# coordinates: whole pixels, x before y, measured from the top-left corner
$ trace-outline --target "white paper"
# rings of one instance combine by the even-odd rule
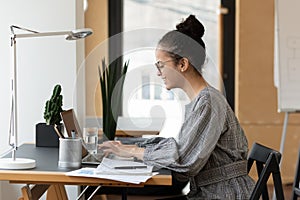
[[[134,175],[136,176],[128,175],[116,175],[100,174],[96,173],[96,168],[83,168],[69,172],[66,173],[67,176],[75,176],[84,177],[99,178],[113,180],[127,183],[138,184],[145,182],[153,176],[158,174],[158,172],[155,172],[150,175]]]
[[[152,173],[153,166],[148,166],[143,163],[139,162],[132,161],[126,160],[120,160],[107,158],[103,158],[102,162],[97,166],[96,172],[97,174],[112,175],[135,175],[133,176],[140,175],[151,175]],[[119,167],[124,168],[126,169],[115,169]]]

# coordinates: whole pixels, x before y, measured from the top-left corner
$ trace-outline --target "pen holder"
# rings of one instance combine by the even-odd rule
[[[81,138],[59,138],[59,158],[58,165],[59,167],[68,168],[78,168],[81,166],[82,158],[82,143]]]

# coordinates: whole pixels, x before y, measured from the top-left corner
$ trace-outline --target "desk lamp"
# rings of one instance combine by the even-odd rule
[[[18,145],[17,144],[17,132],[18,134],[17,125],[17,85],[16,74],[17,70],[16,53],[16,38],[30,38],[35,37],[54,36],[58,36],[65,35],[67,40],[75,40],[79,39],[84,38],[92,34],[92,29],[80,29],[71,31],[49,32],[39,32],[20,27],[14,25],[10,26],[11,34],[11,44],[13,56],[12,75],[11,84],[12,82],[11,93],[11,115],[10,119],[9,140],[9,145],[11,146],[10,153],[12,150],[12,158],[0,158],[0,169],[26,169],[35,168],[36,164],[35,160],[31,159],[23,158],[16,158],[16,153]],[[15,34],[13,29],[18,29],[29,32],[25,34]]]

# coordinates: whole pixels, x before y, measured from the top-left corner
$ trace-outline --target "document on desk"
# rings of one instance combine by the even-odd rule
[[[153,176],[159,173],[155,172],[152,172],[152,166],[148,166],[142,163],[132,161],[122,160],[118,160],[106,158],[104,158],[101,163],[97,168],[82,168],[74,171],[68,172],[67,171],[66,175],[71,176],[80,176],[87,177],[100,178],[118,181],[129,183],[138,184],[144,182],[145,182]]]
[[[144,163],[126,160],[120,160],[116,159],[104,158],[102,162],[97,166],[96,173],[99,174],[103,174],[122,175],[151,175],[152,173],[153,168],[154,167],[145,165]]]

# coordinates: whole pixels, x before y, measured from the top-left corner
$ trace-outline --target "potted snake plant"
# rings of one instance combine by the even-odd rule
[[[102,67],[98,66],[100,80],[100,84],[102,99],[101,97],[102,103],[102,129],[105,139],[112,140],[114,139],[117,125],[118,117],[120,116],[122,107],[122,101],[123,87],[125,78],[129,64],[129,60],[122,64],[122,59],[118,58],[112,62],[108,65],[106,64],[105,59],[102,59]]]

